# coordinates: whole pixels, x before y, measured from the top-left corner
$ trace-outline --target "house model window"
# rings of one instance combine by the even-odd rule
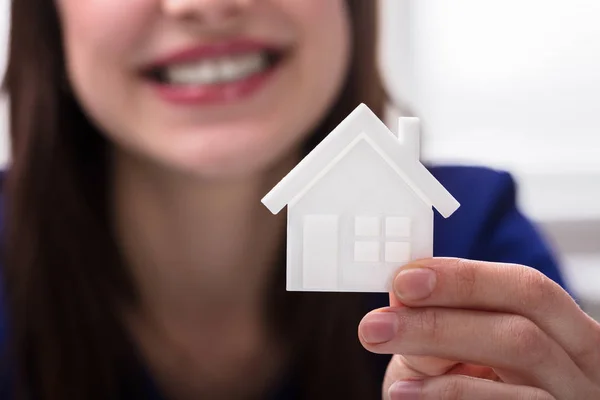
[[[410,232],[411,219],[407,217],[374,217],[360,216],[355,218],[355,231],[354,262],[377,263],[404,263],[410,261],[411,257]]]
[[[389,292],[391,280],[398,267],[412,260],[433,256],[434,208],[446,219],[461,206],[455,199],[419,160],[419,121],[415,118],[400,117],[397,136],[365,105],[361,104],[324,139],[262,199],[263,204],[275,215],[288,205],[287,255],[286,260],[286,288],[291,291]]]

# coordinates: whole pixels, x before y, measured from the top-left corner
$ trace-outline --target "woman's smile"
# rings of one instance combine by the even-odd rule
[[[211,104],[238,101],[250,96],[270,83],[273,76],[283,66],[291,51],[289,48],[258,40],[240,38],[232,40],[205,44],[192,47],[171,54],[143,69],[142,76],[156,91],[161,98],[170,103],[189,105]]]

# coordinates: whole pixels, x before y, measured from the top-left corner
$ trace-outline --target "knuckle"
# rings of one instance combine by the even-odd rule
[[[476,266],[473,261],[462,259],[457,259],[455,263],[456,293],[462,298],[468,298],[472,297],[475,291],[477,282]]]
[[[570,352],[574,360],[585,365],[600,365],[600,324],[587,315],[585,315],[585,328],[589,327],[589,340],[582,340],[573,345],[573,348]]]
[[[546,358],[550,351],[548,338],[545,335],[532,321],[524,317],[516,315],[512,315],[504,318],[503,325],[499,331],[503,333],[504,337],[500,338],[500,343],[504,343],[507,348],[508,356],[511,360],[506,360],[508,364],[513,365],[517,361],[523,366],[529,369],[540,365]]]
[[[522,306],[529,307],[535,305],[537,309],[541,311],[553,309],[557,301],[557,292],[553,286],[549,284],[549,279],[540,272],[532,268],[526,267],[520,267],[519,277],[521,282],[522,282],[523,302]]]
[[[445,329],[443,321],[444,319],[441,310],[433,308],[424,309],[424,310],[418,314],[419,327],[424,334],[429,338],[432,343],[439,343],[443,342],[445,333]]]
[[[590,390],[589,397],[587,398],[600,399],[600,389],[599,387],[595,387],[591,389]],[[552,398],[552,400],[557,400],[553,398]]]

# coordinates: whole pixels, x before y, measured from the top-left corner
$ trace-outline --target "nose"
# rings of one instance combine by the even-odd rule
[[[254,0],[162,0],[162,7],[165,14],[173,17],[200,22],[204,24],[219,27],[225,23],[229,23],[239,18],[245,10]]]

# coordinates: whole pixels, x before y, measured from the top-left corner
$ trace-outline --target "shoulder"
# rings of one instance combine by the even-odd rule
[[[482,167],[450,166],[431,167],[430,171],[438,180],[457,200],[461,205],[457,211],[448,219],[444,219],[437,215],[436,228],[443,233],[448,228],[462,232],[464,238],[475,238],[475,234],[480,234],[484,230],[493,228],[491,224],[495,218],[501,218],[503,213],[516,208],[516,185],[512,176],[508,172]],[[455,247],[459,243],[454,243]]]
[[[516,207],[516,186],[514,180],[510,174],[506,172],[483,167],[447,166],[441,167],[430,167],[430,171],[438,180],[458,201],[461,205],[457,211],[448,219],[436,219],[436,228],[443,231],[447,228],[458,229],[465,233],[475,234],[486,228],[491,219],[498,216],[508,208]]]
[[[445,219],[436,214],[435,229],[438,234],[436,238],[443,250],[458,249],[462,252],[470,252],[465,246],[471,245],[482,234],[494,229],[494,219],[501,219],[507,211],[516,209],[516,186],[513,178],[509,173],[482,167],[447,166],[449,167],[433,167],[429,170],[440,182],[458,201],[461,205],[457,211],[449,218]]]
[[[514,197],[515,187],[515,183],[513,178],[508,172],[484,167],[466,166],[435,166],[429,168],[430,172],[435,176],[462,205],[459,211],[463,211],[467,208],[484,208],[488,205],[490,200],[494,200],[500,197],[508,201],[510,197]]]
[[[435,217],[435,239],[437,256],[453,256],[465,258],[473,257],[480,238],[492,234],[506,214],[516,210],[516,188],[514,180],[508,172],[481,167],[451,166],[438,166],[429,168],[431,172],[438,180],[460,203],[460,207],[452,216],[447,219],[442,218],[438,213]]]
[[[554,254],[535,223],[527,218],[520,210],[517,203],[517,186],[512,176],[507,172],[480,167],[449,166],[445,167],[431,167],[430,171],[462,205],[448,220],[436,214],[435,227],[435,255],[466,258],[488,261],[514,263],[526,265],[538,269],[552,279],[564,286]]]

